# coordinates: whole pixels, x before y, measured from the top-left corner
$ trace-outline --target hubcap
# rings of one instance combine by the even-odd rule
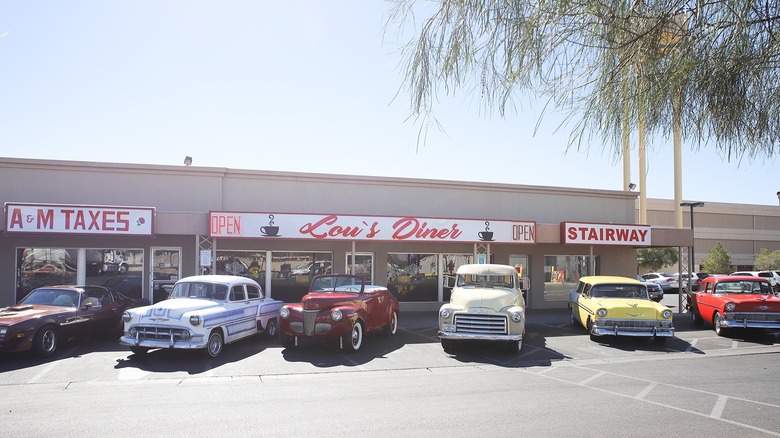
[[[51,330],[47,330],[44,334],[42,338],[42,344],[43,350],[48,352],[53,350],[55,345],[55,336]]]

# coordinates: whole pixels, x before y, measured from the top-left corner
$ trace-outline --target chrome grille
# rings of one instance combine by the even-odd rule
[[[310,337],[314,333],[316,317],[319,311],[317,310],[303,310],[304,328],[304,334]]]
[[[739,321],[748,320],[746,321],[767,322],[776,322],[780,323],[780,313],[768,313],[734,313],[732,318],[731,315],[728,315],[728,319],[732,319]]]
[[[659,321],[653,320],[600,320],[596,322],[600,326],[617,326],[621,328],[647,328],[660,327],[661,325]]]
[[[505,316],[491,315],[465,314],[457,314],[455,317],[456,332],[461,333],[486,334],[507,334],[507,319]]]
[[[170,340],[172,332],[175,339],[181,339],[181,335],[182,329],[174,329],[166,327],[146,326],[136,326],[137,335],[137,339],[142,340]]]

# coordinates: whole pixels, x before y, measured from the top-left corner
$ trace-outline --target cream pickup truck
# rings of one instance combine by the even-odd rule
[[[521,350],[525,327],[525,302],[521,291],[518,286],[518,276],[514,266],[491,264],[470,264],[460,266],[456,271],[450,302],[441,306],[439,313],[439,329],[438,333],[443,349],[447,352],[452,352],[454,347],[467,341],[503,342],[513,351],[517,352]]]

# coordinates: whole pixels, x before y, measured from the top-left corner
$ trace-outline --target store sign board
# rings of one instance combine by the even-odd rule
[[[128,207],[40,204],[5,203],[4,209],[5,215],[5,234],[21,233],[42,234],[112,235],[153,237],[154,230],[153,223],[155,215],[155,209],[150,207]]]
[[[561,231],[563,235],[561,241],[566,244],[612,245],[643,246],[651,246],[651,227],[643,225],[606,224],[596,223],[562,222],[561,225]]]
[[[231,238],[304,239],[328,240],[387,241],[414,241],[512,243],[532,244],[536,242],[536,223],[531,221],[519,221],[430,218],[410,216],[398,217],[345,215],[331,214],[322,215],[312,214],[262,213],[211,211],[209,219],[210,237]]]

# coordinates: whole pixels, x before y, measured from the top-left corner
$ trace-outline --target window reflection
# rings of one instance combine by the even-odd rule
[[[32,290],[38,287],[65,284],[75,284],[76,280],[77,260],[77,250],[61,248],[17,248],[16,264],[17,268],[17,282],[16,301],[20,300]]]
[[[569,301],[569,291],[576,289],[579,278],[588,275],[589,256],[578,255],[552,256],[545,256],[545,284],[544,297],[545,301]],[[596,272],[598,272],[598,257],[594,257],[596,264]]]
[[[438,301],[438,254],[390,253],[388,256],[387,287],[396,297],[400,301],[406,302],[419,301]]]
[[[107,287],[129,297],[136,298],[141,298],[143,294],[144,251],[140,249],[127,249],[108,248],[104,249],[85,249],[86,265],[86,285],[99,285]]]
[[[300,302],[307,291],[312,278],[316,275],[332,273],[333,254],[329,252],[272,252],[272,264],[271,293],[273,298],[288,302]]]

